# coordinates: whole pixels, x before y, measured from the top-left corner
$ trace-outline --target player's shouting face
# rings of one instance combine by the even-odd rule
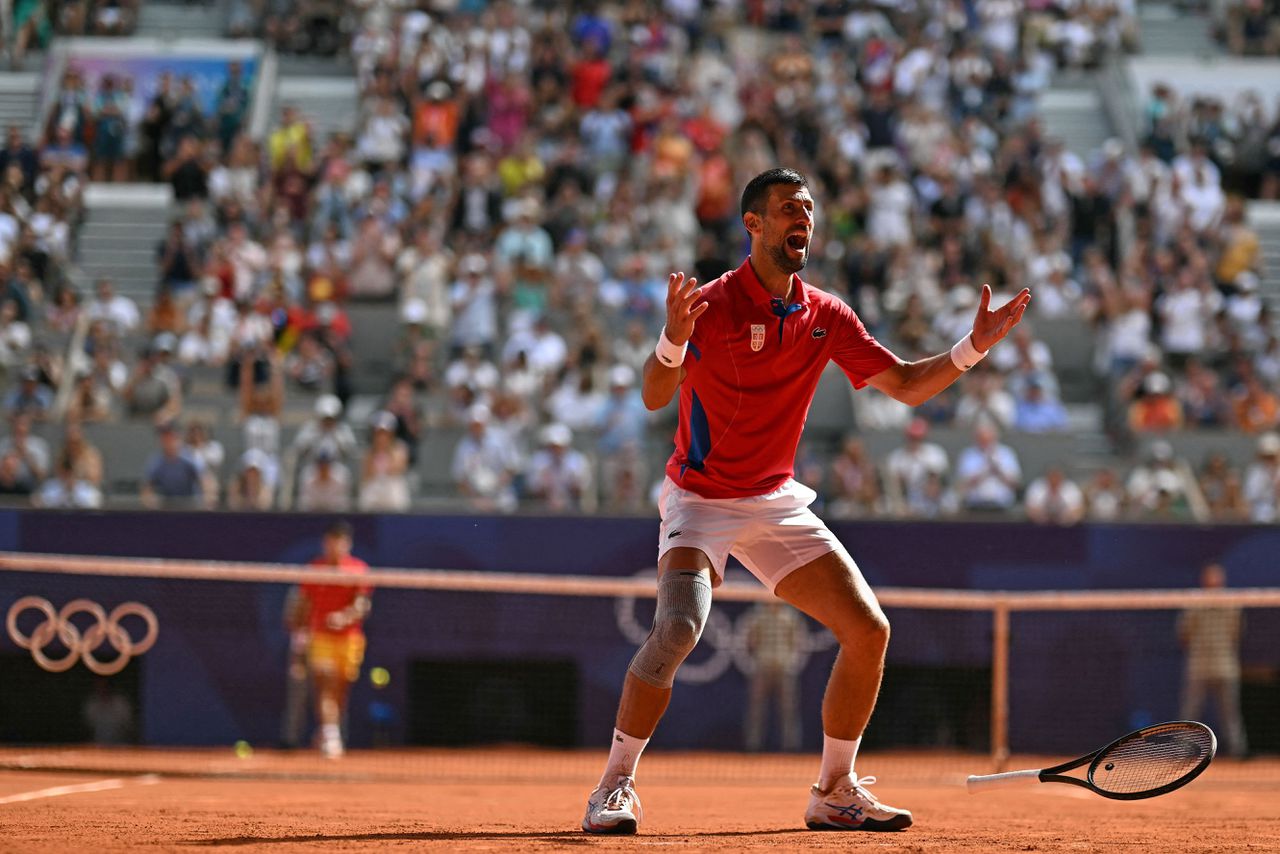
[[[744,223],[755,241],[759,241],[767,257],[782,273],[793,274],[803,269],[808,260],[815,222],[814,201],[807,187],[793,184],[774,184],[770,189],[762,215],[749,210],[744,217]]]

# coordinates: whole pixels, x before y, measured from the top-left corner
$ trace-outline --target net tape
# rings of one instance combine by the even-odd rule
[[[641,577],[606,577],[582,575],[436,569],[383,568],[356,575],[288,564],[13,552],[0,552],[0,571],[191,580],[296,584],[300,583],[387,588],[600,597],[653,597],[657,591],[653,570],[642,571]],[[876,586],[875,594],[883,607],[987,611],[1178,609],[1190,607],[1280,607],[1280,588],[1065,591],[978,591]],[[777,598],[760,584],[727,581],[714,591],[717,601],[765,602]]]

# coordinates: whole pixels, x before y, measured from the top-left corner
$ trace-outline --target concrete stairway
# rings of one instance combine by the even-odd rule
[[[40,75],[29,72],[0,73],[0,128],[7,128],[11,125],[16,125],[27,131],[33,130],[37,122],[36,114],[39,106]]]
[[[1085,159],[1114,133],[1098,90],[1097,76],[1091,72],[1067,71],[1058,74],[1049,89],[1043,93],[1039,101],[1040,116],[1046,135],[1061,138],[1067,149]]]
[[[227,17],[222,3],[217,0],[206,0],[190,3],[167,3],[149,0],[141,3],[136,35],[163,38],[197,38],[220,39],[225,37]]]
[[[1192,58],[1223,54],[1222,48],[1210,37],[1208,18],[1201,13],[1183,9],[1174,4],[1162,2],[1143,2],[1138,5],[1139,24],[1141,29],[1141,49],[1143,54],[1151,56],[1174,56]]]
[[[271,111],[270,127],[274,129],[278,120],[280,108],[284,105],[295,105],[306,119],[312,123],[316,141],[322,141],[335,131],[354,133],[359,113],[359,104],[357,84],[353,76],[342,77],[292,77],[283,75],[279,77],[275,97],[275,108]]]
[[[156,247],[163,238],[171,214],[172,194],[169,185],[127,184],[90,184],[85,193],[87,217],[80,233],[78,248],[78,265],[86,278],[91,281],[103,276],[113,279],[118,292],[133,299],[143,306],[151,304],[157,280]]]

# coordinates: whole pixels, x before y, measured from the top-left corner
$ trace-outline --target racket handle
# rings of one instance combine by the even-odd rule
[[[990,789],[1021,786],[1039,782],[1040,770],[1033,769],[1007,772],[988,775],[970,775],[967,779],[967,788],[970,793],[976,793]]]

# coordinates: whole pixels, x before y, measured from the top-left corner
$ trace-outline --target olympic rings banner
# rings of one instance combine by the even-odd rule
[[[136,676],[140,739],[154,745],[273,744],[278,739],[286,693],[290,638],[282,619],[288,588],[282,585],[0,572],[0,607],[9,629],[0,635],[0,665],[65,668],[47,680],[71,680],[81,664],[95,674],[116,666]],[[416,710],[411,685],[420,662],[557,662],[574,669],[574,743],[593,746],[609,731],[626,666],[649,627],[653,600],[380,590],[373,597],[363,674],[351,693],[352,747],[371,743],[371,706],[395,710],[382,735],[391,743],[407,742]],[[1059,529],[1012,524],[917,524],[863,522],[832,524],[873,585],[985,589],[1091,589],[1194,586],[1201,564],[1214,557],[1225,562],[1233,586],[1276,586],[1280,529],[1260,526],[1196,527],[1101,525]],[[1082,740],[1106,735],[1138,712],[1176,717],[1182,663],[1172,614],[1159,612],[1101,624],[1088,615],[1039,614],[1014,617],[1011,675],[1013,749],[1070,752],[1073,745],[1028,740],[1045,737],[1044,727],[1020,731],[1021,721],[1050,718],[1076,706],[1075,685],[1104,682],[1113,687],[1090,698],[1097,717],[1061,728]],[[640,577],[652,573],[659,530],[655,518],[352,515],[356,553],[372,565]],[[333,517],[291,514],[0,511],[0,550],[305,564],[319,553],[321,532]],[[753,605],[719,601],[701,643],[681,670],[662,735],[668,748],[741,749],[754,659],[749,647]],[[913,684],[943,685],[949,674],[990,666],[990,616],[982,613],[936,613],[891,609],[893,632],[877,739],[893,724],[905,732],[928,729],[920,717],[940,695],[911,693],[895,674],[934,674]],[[806,620],[785,666],[795,677],[805,715],[804,748],[820,744],[816,713],[835,650],[830,634]],[[1280,652],[1257,619],[1247,623],[1243,660],[1280,669]],[[386,668],[390,682],[376,689],[366,676],[372,667]]]
[[[9,608],[6,625],[9,636],[17,646],[30,651],[34,661],[45,670],[58,673],[68,670],[80,660],[93,673],[103,676],[113,675],[122,671],[132,658],[148,651],[156,642],[158,635],[158,621],[152,609],[137,602],[125,602],[114,608],[108,615],[101,605],[89,599],[75,599],[56,611],[50,601],[37,596],[27,596],[20,599]],[[121,624],[122,619],[134,615],[145,623],[145,632],[137,642]],[[24,634],[19,627],[20,616],[32,610],[45,618],[29,634]],[[71,619],[77,614],[89,614],[94,622],[82,632]],[[115,658],[100,659],[96,653],[104,643],[116,651]],[[56,640],[66,651],[62,657],[50,657],[47,651]]]

